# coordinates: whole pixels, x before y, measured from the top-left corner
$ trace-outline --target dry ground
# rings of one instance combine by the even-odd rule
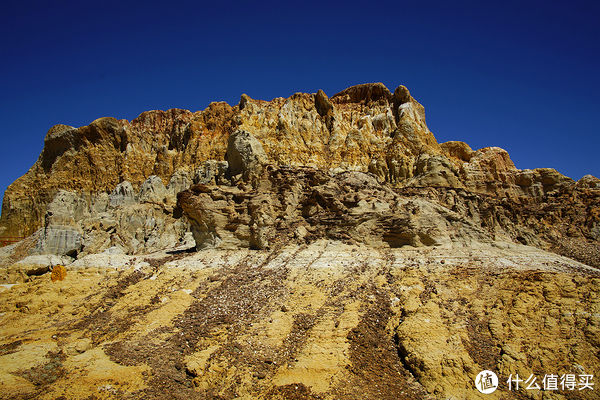
[[[51,283],[50,274],[34,275],[13,286],[0,287],[0,398],[13,399],[479,399],[597,399],[596,391],[507,391],[505,381],[509,374],[527,375],[600,373],[600,273],[571,260],[525,246],[501,244],[482,248],[376,249],[324,241],[301,247],[290,247],[269,252],[246,250],[112,257],[92,256],[67,267],[66,280]],[[481,369],[491,369],[500,375],[500,389],[490,396],[479,395],[472,381]],[[36,266],[18,265],[2,267],[5,282],[17,279]]]

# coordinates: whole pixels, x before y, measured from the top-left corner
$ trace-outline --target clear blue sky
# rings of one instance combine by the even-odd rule
[[[0,191],[28,170],[41,152],[46,131],[57,122],[80,127],[103,115],[131,120],[145,110],[174,108],[202,110],[212,101],[223,100],[236,105],[241,93],[266,100],[299,92],[315,92],[321,87],[329,96],[353,84],[382,81],[392,90],[403,83],[426,108],[428,124],[439,141],[462,140],[474,147],[499,146],[507,149],[518,168],[552,167],[577,180],[587,172],[600,177],[599,149],[600,81],[600,3],[596,1],[527,1],[359,2],[310,3],[306,2],[197,2],[71,2],[51,1],[3,3],[1,17],[0,108],[2,139],[0,158]]]

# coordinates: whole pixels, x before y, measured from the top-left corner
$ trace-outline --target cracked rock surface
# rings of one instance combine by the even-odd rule
[[[425,123],[425,110],[403,85],[391,92],[381,83],[355,85],[329,97],[322,91],[263,101],[242,94],[240,104],[212,103],[203,111],[147,111],[132,121],[101,118],[81,128],[59,125],[49,129],[38,161],[5,191],[0,222],[0,236],[21,236],[23,240],[0,248],[0,399],[315,399],[327,400],[512,399],[555,400],[598,399],[598,390],[507,390],[508,376],[600,375],[600,180],[590,175],[575,181],[550,168],[518,170],[505,150],[493,146],[475,150],[462,142],[438,143]],[[482,369],[496,372],[501,384],[495,393],[483,396],[475,387],[474,379]]]
[[[527,246],[505,243],[472,248],[454,247],[381,249],[321,239],[309,245],[291,245],[271,250],[212,250],[115,258],[109,268],[100,262],[94,267],[82,263],[68,267],[65,280],[52,283],[48,273],[0,291],[0,398],[139,399],[435,399],[525,398],[517,392],[497,391],[495,395],[480,395],[473,386],[473,379],[481,369],[494,369],[505,382],[509,374],[592,373],[600,368],[600,275],[597,270],[571,260]],[[594,399],[595,391],[553,393],[555,399]]]

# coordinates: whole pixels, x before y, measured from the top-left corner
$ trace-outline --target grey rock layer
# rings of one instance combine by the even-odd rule
[[[228,172],[231,177],[240,174],[246,176],[252,171],[257,169],[263,164],[267,162],[268,158],[264,150],[262,145],[253,135],[243,129],[235,132],[229,137],[226,158],[229,167]]]

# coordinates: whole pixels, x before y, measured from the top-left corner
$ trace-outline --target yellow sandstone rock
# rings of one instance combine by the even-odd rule
[[[51,280],[52,282],[64,280],[67,274],[66,268],[62,265],[55,265],[52,270],[51,276]]]

